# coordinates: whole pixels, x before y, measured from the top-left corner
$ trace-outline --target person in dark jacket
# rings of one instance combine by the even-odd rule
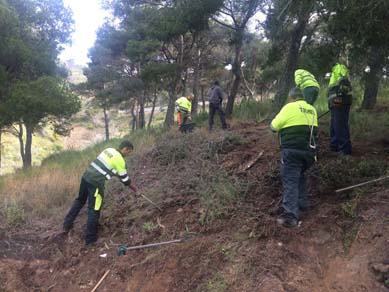
[[[219,85],[219,81],[215,81],[213,86],[211,87],[209,97],[209,131],[213,131],[212,130],[214,123],[214,116],[216,112],[219,115],[220,121],[223,129],[227,129],[227,124],[225,119],[225,115],[222,109],[223,92],[222,91]]]
[[[318,127],[317,113],[314,107],[305,100],[300,89],[296,87],[289,92],[289,103],[284,106],[271,123],[271,129],[275,132],[279,132],[282,156],[281,163],[281,174],[283,189],[282,208],[282,213],[277,220],[278,224],[288,227],[294,227],[298,225],[299,211],[309,207],[307,184],[305,173],[312,165],[316,159]]]
[[[101,152],[99,156],[93,161],[85,171],[82,177],[78,196],[64,219],[63,228],[64,232],[67,233],[73,228],[73,224],[77,216],[88,199],[88,211],[86,233],[85,241],[87,246],[97,242],[97,235],[98,223],[104,195],[105,181],[111,179],[111,177],[116,176],[120,179],[123,184],[127,186],[136,193],[137,191],[136,187],[131,184],[131,181],[127,173],[126,163],[124,158],[130,154],[133,150],[133,144],[127,140],[123,140],[119,146],[119,150],[112,148],[108,148]]]

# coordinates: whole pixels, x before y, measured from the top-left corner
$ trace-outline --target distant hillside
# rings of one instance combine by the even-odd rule
[[[68,78],[69,82],[73,83],[74,84],[78,84],[84,82],[86,82],[87,79],[86,78],[83,74],[83,66],[78,64],[76,64],[75,65],[74,60],[68,60],[64,63],[69,72],[69,76]]]

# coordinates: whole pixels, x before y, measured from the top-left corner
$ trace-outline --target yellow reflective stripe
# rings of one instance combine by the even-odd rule
[[[313,74],[307,71],[302,69],[299,69],[295,71],[295,81],[296,85],[300,87],[302,89],[304,89],[311,86],[320,88],[320,87],[318,83]]]
[[[102,203],[102,197],[99,193],[99,189],[97,187],[94,195],[95,199],[95,204],[94,209],[95,211],[99,211],[101,207]]]
[[[114,172],[112,173],[116,174],[116,170],[114,169],[109,165],[108,164],[105,160],[104,157],[103,158],[100,154],[97,158],[108,170]]]
[[[129,180],[129,177],[127,176],[124,178],[120,180],[123,182],[125,182]]]
[[[96,164],[93,161],[91,164],[92,168],[93,167],[100,173],[108,179],[108,180],[111,179],[111,176],[106,172],[102,169]]]

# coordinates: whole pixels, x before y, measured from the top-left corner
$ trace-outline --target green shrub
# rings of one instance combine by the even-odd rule
[[[384,175],[386,172],[387,167],[385,161],[372,159],[360,161],[350,156],[344,156],[322,162],[318,165],[320,172],[320,180],[321,178],[320,189],[323,191],[327,191],[333,189],[340,188],[358,183]]]
[[[22,225],[25,221],[26,218],[25,215],[24,209],[19,202],[12,201],[6,205],[4,209],[5,219],[6,217],[6,222],[9,227],[16,227]]]
[[[145,222],[142,227],[145,232],[151,232],[158,228],[158,225],[157,225],[152,222]]]
[[[244,121],[254,121],[258,122],[263,120],[267,118],[271,114],[272,110],[272,100],[269,99],[262,101],[251,100],[243,101],[239,104],[234,107],[233,116],[239,120]]]

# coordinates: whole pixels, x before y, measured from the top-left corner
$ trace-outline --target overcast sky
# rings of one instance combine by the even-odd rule
[[[75,31],[72,36],[72,45],[65,48],[60,57],[61,60],[65,61],[73,58],[76,64],[85,65],[89,60],[87,57],[88,49],[93,46],[95,40],[98,27],[102,25],[107,12],[100,8],[99,0],[64,0],[65,5],[71,8],[73,12],[73,17],[75,21]]]

